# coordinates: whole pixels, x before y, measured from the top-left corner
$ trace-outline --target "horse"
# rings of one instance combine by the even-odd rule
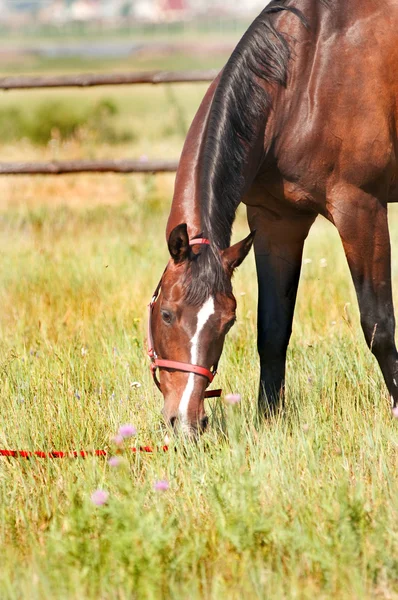
[[[258,402],[260,413],[273,414],[284,404],[286,354],[291,333],[304,242],[318,214],[333,222],[340,235],[357,295],[365,340],[380,366],[394,409],[398,404],[398,355],[394,339],[395,321],[391,283],[391,256],[387,212],[387,203],[397,201],[398,87],[398,6],[397,0],[275,0],[265,7],[240,40],[221,73],[210,86],[189,129],[180,160],[166,233],[170,259],[150,306],[150,350],[153,371],[159,370],[159,386],[164,397],[164,419],[172,426],[195,436],[207,427],[204,398],[222,352],[225,337],[235,321],[236,304],[231,281],[234,270],[243,262],[253,244],[258,282],[258,351],[261,369]],[[246,205],[250,235],[231,247],[231,232],[237,207],[241,202]]]

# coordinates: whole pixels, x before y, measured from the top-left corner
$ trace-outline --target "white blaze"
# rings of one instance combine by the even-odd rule
[[[213,297],[209,297],[207,301],[203,305],[199,311],[197,317],[197,324],[196,331],[191,340],[191,352],[190,363],[196,365],[198,360],[199,341],[201,333],[208,320],[214,313],[214,301]],[[181,398],[179,408],[179,413],[182,423],[186,425],[188,423],[187,419],[189,402],[194,388],[194,380],[195,374],[191,373],[189,375],[187,384]]]

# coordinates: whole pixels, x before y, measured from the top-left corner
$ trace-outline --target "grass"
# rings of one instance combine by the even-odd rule
[[[205,21],[177,22],[131,24],[124,27],[104,27],[82,23],[71,23],[60,28],[56,26],[28,26],[12,29],[0,25],[1,40],[0,45],[8,46],[11,42],[13,47],[25,47],[28,39],[30,44],[54,43],[61,44],[71,42],[83,43],[88,41],[101,42],[105,36],[107,41],[115,41],[126,40],[136,42],[142,42],[163,41],[175,43],[187,41],[195,41],[199,44],[204,40],[208,41],[231,40],[236,40],[237,36],[242,35],[249,25],[252,19],[243,19],[211,17]]]
[[[288,360],[288,405],[286,415],[270,423],[257,423],[255,405],[258,369],[255,347],[255,276],[252,256],[236,276],[235,289],[239,303],[238,324],[230,334],[221,364],[219,382],[225,390],[242,393],[242,405],[231,409],[214,400],[209,402],[211,429],[197,447],[177,443],[177,451],[146,456],[125,454],[120,468],[111,468],[103,458],[82,461],[0,460],[0,539],[3,550],[0,598],[216,598],[241,596],[291,598],[398,598],[397,457],[397,428],[390,416],[387,397],[377,366],[365,347],[359,328],[353,293],[335,232],[322,221],[315,227],[304,256],[314,262],[304,265],[294,332]],[[4,447],[52,449],[101,448],[117,451],[110,440],[121,424],[131,422],[139,429],[134,444],[162,444],[161,400],[150,379],[144,344],[145,305],[168,256],[160,232],[166,220],[168,201],[155,189],[148,193],[128,178],[122,180],[130,201],[86,208],[43,205],[3,210],[1,221],[1,414],[0,444]],[[108,504],[95,508],[89,497],[97,487],[109,491]],[[169,491],[155,492],[152,484],[161,478],[170,481]],[[247,230],[241,214],[236,227],[236,238]],[[398,242],[398,224],[395,216],[394,239]],[[319,263],[326,256],[327,268]]]
[[[5,77],[19,74],[46,75],[68,73],[124,71],[137,70],[143,71],[160,70],[185,70],[222,68],[228,58],[230,53],[244,32],[243,30],[227,39],[218,37],[213,39],[201,36],[196,40],[188,36],[184,43],[172,45],[168,48],[163,46],[159,47],[155,44],[163,40],[156,38],[150,42],[139,51],[123,58],[75,56],[56,57],[46,56],[30,52],[28,47],[25,54],[11,53],[7,41],[5,46],[0,39],[0,49],[9,50],[0,54],[0,70]],[[164,41],[173,44],[173,40],[166,37]],[[26,39],[24,39],[21,51],[26,45]],[[132,44],[138,42],[133,37]],[[110,41],[107,35],[106,42]]]
[[[36,145],[47,145],[53,141],[83,140],[89,138],[92,142],[114,144],[132,141],[133,133],[125,130],[117,132],[113,123],[118,112],[117,104],[109,99],[103,98],[98,102],[85,110],[80,106],[72,107],[70,102],[59,102],[52,100],[43,102],[26,118],[23,109],[12,106],[0,110],[0,139],[6,142],[14,143],[22,138]]]
[[[19,92],[0,96],[0,160],[40,160],[79,158],[119,158],[147,156],[151,158],[178,158],[189,125],[206,89],[206,84],[182,84],[184,85],[122,87],[109,89],[75,90]],[[104,115],[102,129],[93,125],[96,121],[92,116],[104,105],[112,105],[116,114]],[[38,129],[38,122],[43,122],[43,127]]]
[[[255,346],[256,280],[252,254],[236,275],[234,287],[238,302],[238,323],[229,334],[216,385],[243,395],[241,404],[232,408],[215,399],[208,402],[210,429],[197,446],[177,440],[176,451],[135,456],[126,451],[118,469],[102,458],[57,461],[0,459],[0,599],[58,599],[253,598],[398,599],[398,424],[391,419],[388,397],[377,365],[366,348],[360,328],[355,296],[336,231],[323,220],[317,221],[307,244],[288,364],[286,413],[268,424],[256,418],[258,364]],[[138,429],[133,444],[162,445],[161,397],[151,381],[145,351],[146,305],[168,258],[163,235],[171,198],[173,177],[94,176],[2,179],[0,183],[0,447],[51,450],[107,448],[112,455],[118,451],[111,440],[121,424],[131,423]],[[178,156],[183,136],[176,119],[170,121],[171,136],[159,135],[159,125],[170,117],[164,89],[118,91],[119,108],[126,118],[142,123],[141,134],[128,145],[112,146],[76,139],[39,148],[27,140],[0,145],[3,159],[41,158],[55,153],[61,157],[104,154]],[[204,89],[184,85],[178,92],[188,123]],[[398,293],[398,212],[391,208],[394,292]],[[107,490],[110,500],[102,507],[94,506],[90,495],[97,489]],[[21,93],[17,102],[28,111],[44,98]],[[248,228],[240,210],[233,239],[243,238]],[[154,491],[157,480],[168,480],[169,491]],[[75,103],[78,92],[64,93],[66,100]],[[104,92],[92,91],[96,102]]]

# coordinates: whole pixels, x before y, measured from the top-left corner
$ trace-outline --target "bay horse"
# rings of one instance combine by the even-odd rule
[[[397,201],[398,87],[398,0],[279,0],[271,2],[252,23],[223,69],[206,94],[187,135],[176,178],[175,190],[166,232],[170,259],[150,307],[150,347],[154,372],[158,367],[166,421],[191,433],[201,432],[207,424],[204,406],[205,392],[222,352],[225,337],[235,320],[236,302],[232,292],[231,276],[254,245],[259,290],[258,307],[258,347],[261,369],[259,397],[259,410],[270,414],[284,402],[285,364],[301,267],[304,242],[317,215],[322,215],[336,226],[342,241],[357,294],[365,339],[379,364],[394,408],[398,403],[398,355],[394,339],[395,323],[391,284],[390,245],[386,203]],[[230,248],[231,232],[238,203],[245,203],[251,234]]]

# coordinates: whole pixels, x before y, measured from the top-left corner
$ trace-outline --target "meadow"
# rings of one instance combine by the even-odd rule
[[[288,358],[286,412],[269,422],[257,418],[256,401],[259,369],[256,351],[256,278],[252,254],[235,275],[234,288],[238,303],[238,321],[227,338],[216,386],[241,395],[241,402],[233,407],[220,400],[208,400],[209,430],[197,444],[173,439],[171,451],[132,455],[129,445],[163,445],[162,400],[151,380],[145,348],[146,306],[168,257],[164,231],[172,194],[173,176],[69,176],[0,179],[0,447],[50,451],[106,448],[120,463],[103,458],[49,460],[0,458],[0,600],[209,598],[398,599],[398,423],[391,418],[389,401],[378,366],[367,349],[360,328],[355,295],[336,230],[323,220],[317,220],[306,245],[294,327]],[[20,133],[0,141],[0,160],[99,157],[177,157],[188,125],[206,86],[184,86],[17,93],[0,96],[0,111],[18,110],[25,124],[53,101],[68,115],[112,100],[117,109],[106,123],[126,138],[104,139],[84,122],[63,137],[55,124],[45,142]],[[398,299],[398,209],[391,206],[394,293]],[[119,448],[113,438],[124,423],[134,425],[137,433]],[[234,241],[247,234],[244,211],[240,208],[234,231]],[[99,507],[91,498],[96,489],[107,493],[107,501]],[[210,57],[202,60],[201,66],[215,66]],[[175,58],[184,67],[188,58]]]

